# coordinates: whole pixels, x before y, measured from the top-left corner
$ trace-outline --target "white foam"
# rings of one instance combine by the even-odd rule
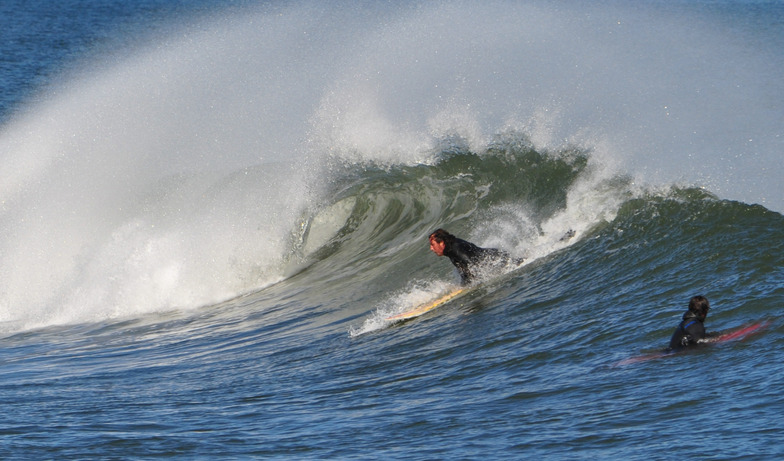
[[[376,305],[370,316],[364,320],[363,324],[358,327],[350,326],[349,335],[355,337],[383,329],[395,322],[386,319],[391,316],[410,310],[425,303],[436,299],[456,287],[455,285],[444,281],[437,280],[435,281],[414,283],[405,289],[393,294]]]
[[[642,11],[634,6],[553,5],[499,1],[464,1],[418,5],[376,4],[347,8],[315,2],[289,4],[271,11],[254,9],[182,27],[126,53],[91,63],[3,128],[0,138],[0,233],[0,323],[79,321],[196,305],[277,280],[291,232],[311,200],[320,200],[317,182],[330,180],[322,159],[330,156],[359,162],[414,163],[428,160],[435,140],[451,134],[463,139],[473,149],[508,124],[521,123],[539,147],[551,148],[570,143],[602,148],[623,168],[663,180],[705,181],[722,195],[783,209],[781,111],[781,60],[769,60],[769,50],[757,50],[701,24],[660,11]],[[520,242],[544,255],[560,244],[550,242],[564,228],[610,218],[617,196],[594,183],[571,190],[565,212],[540,225],[546,240]],[[267,177],[253,170],[282,162],[292,168]],[[526,228],[524,210],[518,210],[520,226]],[[694,50],[700,54],[701,66],[693,66]],[[251,182],[237,179],[247,169]]]

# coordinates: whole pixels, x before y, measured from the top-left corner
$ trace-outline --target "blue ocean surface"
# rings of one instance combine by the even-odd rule
[[[5,459],[736,459],[771,460],[784,458],[781,350],[784,346],[784,81],[784,3],[777,1],[512,2],[508,1],[389,2],[96,0],[59,2],[4,0],[0,5],[0,458]],[[429,251],[427,235],[439,226],[481,246],[500,248],[525,262],[485,275],[463,295],[416,319],[394,323],[386,318],[442,296],[459,282],[452,264]],[[692,296],[702,294],[711,301],[706,330],[719,334],[764,321],[764,327],[745,337],[662,355]]]

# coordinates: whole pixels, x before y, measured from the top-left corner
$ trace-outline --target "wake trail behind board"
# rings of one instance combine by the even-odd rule
[[[384,318],[388,321],[398,321],[411,319],[422,315],[444,304],[468,290],[466,288],[458,288],[444,295],[433,301],[427,302],[410,310]]]

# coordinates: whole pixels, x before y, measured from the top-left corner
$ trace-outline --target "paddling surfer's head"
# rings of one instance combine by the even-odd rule
[[[688,307],[689,311],[695,314],[699,319],[704,320],[707,316],[708,312],[710,308],[708,299],[703,296],[694,296],[690,301]]]
[[[438,256],[443,256],[445,251],[447,247],[451,246],[455,239],[455,236],[443,229],[438,229],[429,235],[430,249]]]

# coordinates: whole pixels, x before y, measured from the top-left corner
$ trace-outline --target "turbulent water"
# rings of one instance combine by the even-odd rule
[[[784,347],[784,215],[784,99],[784,4],[752,1],[615,3],[429,2],[132,2],[6,2],[0,5],[0,165],[0,403],[0,455],[3,459],[250,458],[335,459],[674,459],[779,459],[783,454],[780,348]],[[485,247],[502,248],[524,263],[484,277],[470,292],[417,319],[396,324],[384,319],[452,290],[459,278],[448,260],[430,253],[426,236],[438,226]],[[766,327],[748,337],[647,361],[628,360],[665,349],[692,295],[711,299],[707,330],[721,332],[767,319]]]

